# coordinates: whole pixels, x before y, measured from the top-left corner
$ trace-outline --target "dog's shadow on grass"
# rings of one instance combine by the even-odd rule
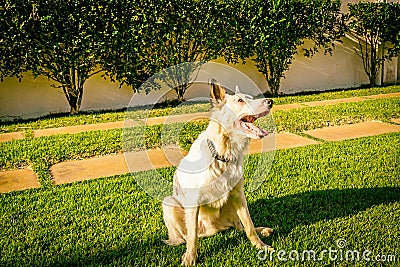
[[[311,191],[288,195],[279,198],[263,199],[248,203],[250,214],[255,226],[266,226],[274,229],[272,236],[266,238],[262,237],[267,243],[271,243],[269,240],[289,235],[292,230],[299,226],[306,225],[311,225],[320,221],[346,217],[359,213],[377,205],[400,202],[400,187],[376,187],[374,188],[352,189],[333,189],[317,191]],[[226,250],[227,245],[234,247],[238,241],[237,239],[232,239],[225,242],[220,242],[209,251],[209,253],[216,253]],[[246,235],[242,233],[243,240],[247,240]]]
[[[279,228],[279,235],[286,235],[292,231],[295,227],[302,225],[309,225],[324,220],[329,220],[354,215],[371,207],[382,204],[387,204],[400,201],[400,187],[375,187],[373,188],[351,189],[333,189],[317,191],[310,191],[297,194],[289,195],[278,198],[262,199],[249,203],[249,210],[255,226],[267,226],[273,228]]]

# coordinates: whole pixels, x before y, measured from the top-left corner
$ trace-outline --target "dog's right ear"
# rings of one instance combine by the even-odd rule
[[[209,82],[211,85],[210,92],[210,96],[212,101],[224,101],[225,99],[225,91],[222,87],[215,79],[211,78]]]

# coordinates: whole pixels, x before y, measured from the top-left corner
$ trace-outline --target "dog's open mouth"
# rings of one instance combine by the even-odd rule
[[[240,130],[244,132],[254,138],[262,138],[268,135],[268,131],[262,129],[253,123],[257,120],[257,119],[266,115],[270,112],[266,111],[259,114],[242,116],[240,119],[235,122],[236,127]]]

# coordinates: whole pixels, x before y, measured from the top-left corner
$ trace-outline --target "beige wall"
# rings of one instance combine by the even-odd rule
[[[51,87],[52,82],[42,76],[35,79],[27,72],[21,82],[14,78],[6,78],[0,85],[0,121],[22,118],[33,118],[54,113],[69,112],[69,106],[62,89],[55,88]],[[119,86],[108,81],[104,81],[99,75],[88,80],[85,87],[81,109],[86,110],[119,109],[126,106],[133,94],[132,90],[126,87],[119,89]]]
[[[341,88],[350,88],[369,83],[368,78],[363,69],[362,62],[355,54],[353,48],[355,44],[350,39],[344,38],[342,44],[337,44],[332,56],[319,53],[312,58],[306,58],[301,55],[301,48],[290,68],[285,74],[286,78],[281,80],[281,92],[289,94],[308,91],[317,91]],[[21,82],[13,78],[4,79],[4,82],[0,82],[0,121],[24,118],[33,118],[49,114],[69,111],[69,106],[61,89],[51,88],[51,82],[42,77],[34,79],[27,73]],[[248,93],[257,94],[257,87],[263,92],[268,91],[268,85],[262,74],[260,74],[252,61],[248,60],[246,65],[221,65],[216,63],[223,63],[222,58],[212,63],[208,63],[201,68],[198,78],[204,84],[195,84],[186,94],[187,99],[202,96],[208,97],[208,86],[205,86],[209,77],[215,78],[227,87],[232,88],[237,84]],[[127,106],[129,102],[134,95],[130,87],[119,88],[118,84],[113,83],[97,75],[86,81],[81,110],[96,110],[119,109]],[[164,96],[158,90],[147,95],[143,93],[135,94],[134,105],[150,104],[157,100],[171,99],[175,97],[173,91]],[[389,82],[397,81],[398,67],[398,62],[396,58],[385,66],[384,78]]]

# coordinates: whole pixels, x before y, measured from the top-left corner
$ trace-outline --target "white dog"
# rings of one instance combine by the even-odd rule
[[[168,240],[164,241],[170,245],[176,245],[186,242],[187,249],[182,259],[182,265],[190,266],[195,264],[197,255],[197,245],[199,237],[210,236],[222,230],[232,227],[245,231],[247,236],[253,245],[259,249],[263,249],[266,245],[261,241],[257,232],[267,237],[273,230],[264,226],[255,228],[251,219],[243,189],[243,174],[242,165],[244,152],[248,149],[249,138],[258,139],[268,135],[266,131],[253,124],[256,119],[269,113],[273,103],[271,99],[260,99],[254,100],[251,96],[240,93],[237,86],[235,95],[227,95],[221,86],[212,79],[210,93],[212,105],[212,111],[210,121],[206,130],[199,135],[192,145],[188,154],[181,161],[175,173],[173,195],[165,198],[163,202],[164,221],[168,229]],[[271,246],[267,248],[272,252]]]

